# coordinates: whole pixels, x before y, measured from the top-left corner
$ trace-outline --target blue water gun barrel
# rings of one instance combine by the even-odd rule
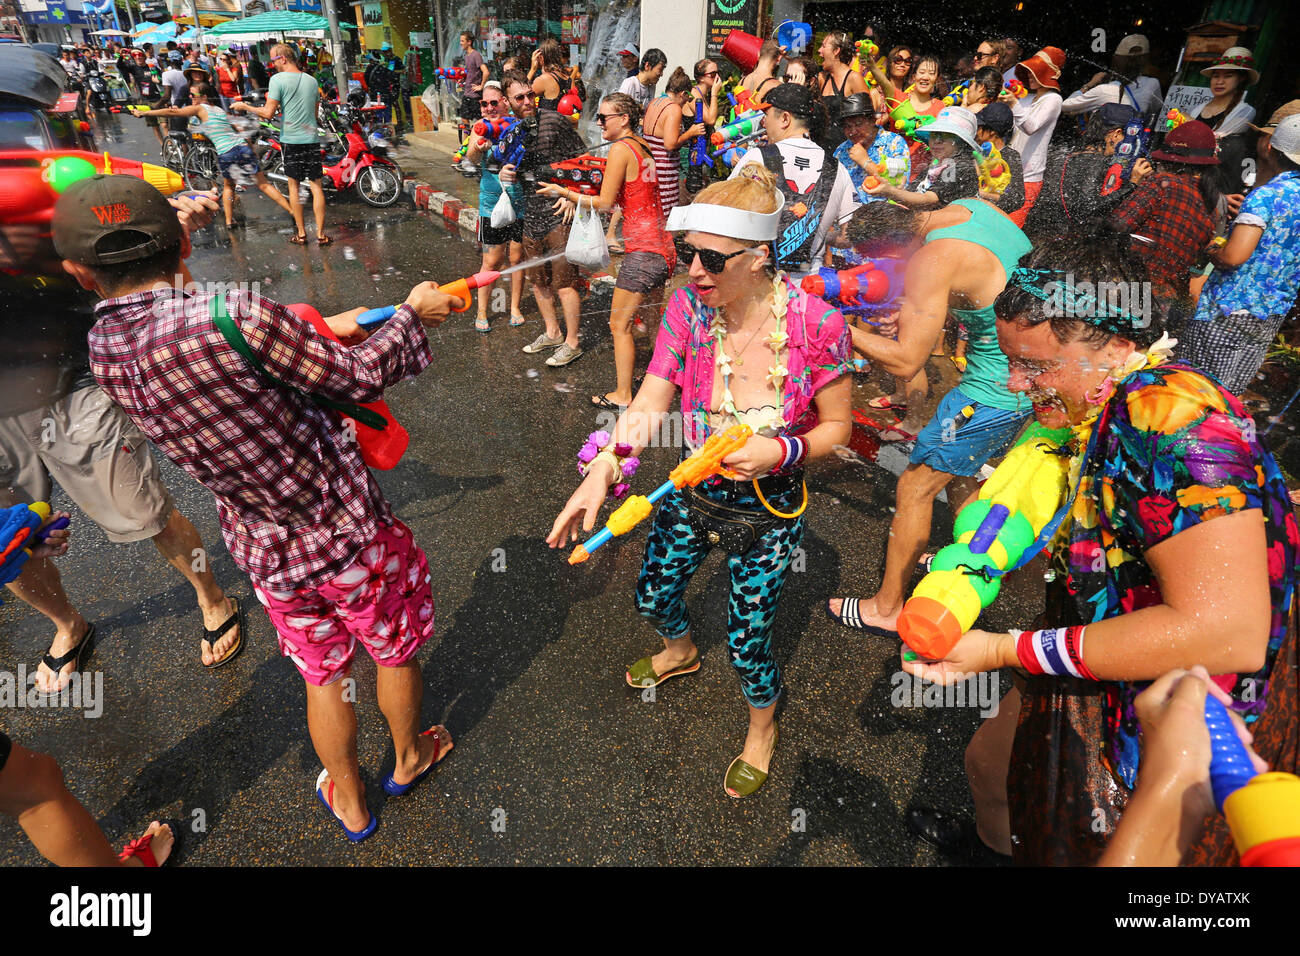
[[[1256,777],[1256,771],[1247,748],[1240,738],[1224,704],[1211,695],[1207,695],[1205,707],[1205,722],[1210,735],[1211,751],[1210,779],[1215,801],[1221,812],[1226,798]]]

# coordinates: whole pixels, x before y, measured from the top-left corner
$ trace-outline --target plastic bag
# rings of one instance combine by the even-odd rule
[[[565,258],[571,263],[580,267],[593,270],[601,268],[609,264],[610,258],[604,232],[600,218],[593,205],[589,203],[584,214],[582,199],[579,200],[565,250]]]
[[[501,229],[514,223],[517,217],[508,193],[503,190],[492,210],[490,221],[491,227],[495,229]]]

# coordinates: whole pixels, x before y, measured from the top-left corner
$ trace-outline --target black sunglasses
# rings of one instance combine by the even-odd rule
[[[603,126],[609,118],[616,116],[626,116],[627,114],[617,112],[608,114],[598,113],[596,114],[595,119],[598,124]]]
[[[747,248],[728,254],[708,249],[702,249],[683,242],[681,248],[686,254],[686,262],[692,265],[697,255],[705,272],[713,275],[721,274],[729,260],[743,254],[755,252],[754,248]]]

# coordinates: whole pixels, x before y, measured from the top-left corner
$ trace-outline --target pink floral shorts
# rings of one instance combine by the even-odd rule
[[[328,582],[312,588],[281,590],[254,585],[254,590],[276,629],[281,653],[292,661],[308,683],[319,686],[333,682],[349,668],[358,639],[379,666],[396,667],[407,663],[434,632],[434,606],[427,560],[407,527],[399,521],[381,529],[373,542],[364,548],[356,560]]]

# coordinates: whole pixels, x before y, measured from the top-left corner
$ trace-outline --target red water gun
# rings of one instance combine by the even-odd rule
[[[0,151],[0,224],[49,224],[57,197],[74,183],[100,173],[132,175],[145,180],[165,194],[171,194],[184,188],[184,180],[169,168],[99,153],[76,150],[47,151],[27,150]]]
[[[1015,98],[1019,99],[1024,98],[1029,91],[1019,79],[1014,78],[1004,83],[1004,89],[1011,93]]]
[[[551,179],[556,183],[587,196],[599,196],[606,163],[606,158],[588,155],[583,156],[550,165],[553,171]]]
[[[381,429],[372,427],[358,420],[352,419],[359,450],[365,465],[380,470],[390,470],[398,463],[409,444],[409,434],[397,421],[383,399],[360,406],[376,413],[384,419],[385,426]],[[285,306],[291,311],[310,324],[320,335],[333,341],[342,344],[321,315],[319,311],[310,305],[300,303]]]

